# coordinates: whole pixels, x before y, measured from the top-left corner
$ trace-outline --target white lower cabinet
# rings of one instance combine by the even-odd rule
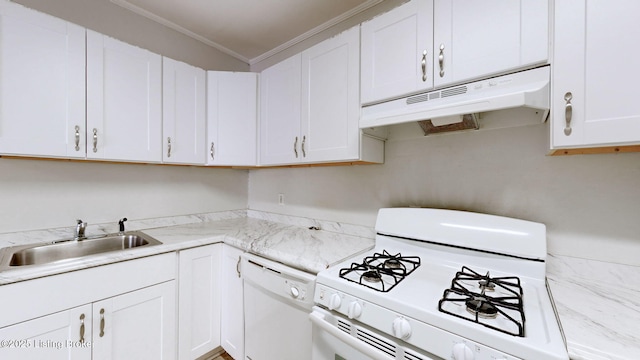
[[[59,360],[66,359],[91,359],[92,354],[91,347],[91,304],[85,305],[27,321],[0,329],[0,358],[5,359],[37,360],[44,359]],[[76,346],[69,346],[71,344]]]
[[[178,347],[179,359],[195,359],[220,346],[220,267],[222,244],[214,244],[185,250],[179,252],[179,290],[178,294],[179,307],[178,311],[179,323]]]
[[[241,256],[243,251],[228,245],[224,245],[222,249],[222,278],[220,291],[221,295],[221,309],[225,309],[221,314],[221,344],[225,351],[232,357],[237,360],[244,360],[244,341],[243,282],[241,268]]]
[[[110,359],[173,359],[175,355],[175,281],[171,281],[153,286],[100,301],[93,304],[92,315],[93,324],[92,328],[93,360]]]
[[[154,256],[0,286],[0,308],[4,309],[0,322],[0,359],[38,360],[43,359],[176,359],[175,253]]]

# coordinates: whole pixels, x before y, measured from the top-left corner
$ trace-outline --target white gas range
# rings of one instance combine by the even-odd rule
[[[567,351],[546,282],[545,272],[546,246],[546,228],[542,224],[509,218],[460,211],[411,208],[380,209],[376,224],[376,244],[374,249],[321,272],[317,276],[314,298],[316,305],[310,317],[313,323],[313,360],[337,360],[392,359],[415,360],[440,359],[469,360],[526,359],[568,359]]]

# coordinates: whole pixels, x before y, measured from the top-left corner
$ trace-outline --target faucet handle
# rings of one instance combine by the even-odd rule
[[[122,233],[126,230],[125,229],[124,222],[128,220],[126,217],[121,219],[120,219],[118,223],[119,225],[119,232]]]

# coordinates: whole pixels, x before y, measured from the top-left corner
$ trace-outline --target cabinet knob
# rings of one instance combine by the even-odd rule
[[[213,160],[216,158],[214,157],[215,151],[214,143],[213,141],[211,142],[210,153],[211,159]]]
[[[438,58],[440,71],[439,70],[439,74],[441,78],[444,77],[445,72],[444,71],[444,53],[445,45],[443,44],[441,44],[439,50],[439,54]]]
[[[422,81],[425,82],[426,82],[427,78],[427,72],[426,74],[427,68],[427,62],[426,58],[427,56],[427,52],[425,49],[422,54],[421,66],[422,72]]]
[[[97,149],[98,138],[97,133],[98,130],[95,128],[93,128],[93,152],[96,153],[97,153],[98,150]]]
[[[296,135],[295,139],[293,149],[294,150],[295,158],[298,158],[298,153],[297,148],[298,138]]]
[[[306,144],[306,136],[303,136],[302,142],[301,144],[301,148],[303,156],[304,157],[306,157],[305,142]]]
[[[171,156],[171,138],[169,137],[167,137],[167,157],[170,158]]]
[[[572,117],[572,106],[571,102],[572,98],[572,94],[571,92],[567,92],[564,97],[565,103],[565,120],[566,122],[564,130],[564,134],[567,136],[571,135],[572,131],[571,125]]]
[[[85,313],[81,314],[79,318],[80,320],[80,337],[79,342],[82,343],[84,342],[85,326],[84,320],[85,318]]]
[[[104,337],[105,333],[104,331],[105,327],[105,320],[104,313],[105,311],[103,307],[101,310],[100,308],[100,331],[99,335],[100,337]]]
[[[80,149],[79,145],[80,141],[80,128],[77,124],[75,127],[75,151],[79,151]]]

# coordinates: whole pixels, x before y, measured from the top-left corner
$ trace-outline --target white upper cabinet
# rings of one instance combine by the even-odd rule
[[[551,136],[552,148],[600,147],[610,145],[628,145],[640,143],[640,104],[631,88],[640,81],[637,58],[640,53],[640,44],[635,37],[640,31],[640,24],[636,16],[640,13],[640,2],[633,1],[611,2],[593,2],[582,0],[564,0],[555,2],[554,57],[552,67],[552,132]]]
[[[319,162],[341,160],[359,160],[359,149],[360,130],[358,125],[360,113],[359,93],[359,28],[354,27],[301,53],[302,68],[301,139],[298,159],[304,162]]]
[[[16,4],[2,0],[0,7],[0,154],[74,158],[85,158],[85,29],[62,20],[28,9]]]
[[[207,147],[207,165],[247,166],[255,166],[257,162],[257,120],[258,74],[247,72],[235,72],[207,71]]]
[[[124,161],[157,162],[162,161],[162,79],[161,56],[92,31],[87,31],[87,157],[93,159]]]
[[[354,27],[316,45],[263,71],[261,75],[260,165],[283,165],[307,163],[321,163],[354,161],[383,162],[383,142],[362,134],[358,125],[360,114],[358,67],[359,63],[359,27]]]
[[[433,36],[433,0],[414,0],[361,24],[361,102],[365,104],[383,100],[405,94],[427,90],[433,88],[433,56],[432,52]]]
[[[546,63],[548,59],[549,39],[549,0],[494,0],[476,1],[454,0],[434,0],[434,23],[433,58],[434,64],[434,86],[438,87],[507,72],[518,69]]]
[[[293,163],[299,161],[300,128],[301,86],[301,58],[299,53],[266,69],[261,72],[260,91],[260,164],[265,165]]]
[[[205,164],[205,156],[206,94],[206,71],[196,67],[164,57],[162,65],[163,69],[162,85],[162,126],[163,130],[162,137],[163,149],[162,154],[164,163],[191,164]]]

